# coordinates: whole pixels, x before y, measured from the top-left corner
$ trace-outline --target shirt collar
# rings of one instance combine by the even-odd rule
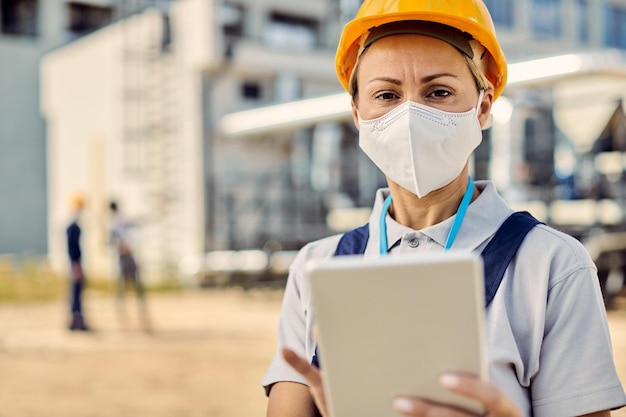
[[[505,201],[498,194],[495,185],[489,181],[476,181],[475,185],[482,193],[470,204],[452,249],[474,250],[491,237],[502,223],[512,212]],[[389,192],[389,188],[385,188],[377,190],[374,206],[369,220],[370,228],[370,238],[365,252],[366,256],[378,256],[379,250],[380,231],[378,226],[383,203]],[[444,221],[419,231],[439,244],[443,248],[454,221],[455,215]],[[386,216],[388,245],[390,250],[405,233],[410,233],[415,231],[398,223],[388,215]]]

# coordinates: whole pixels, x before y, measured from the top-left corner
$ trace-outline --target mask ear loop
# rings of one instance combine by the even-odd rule
[[[479,95],[478,102],[476,108],[477,114],[480,113],[480,107],[482,103],[483,97],[484,99],[485,89],[481,89]]]
[[[480,108],[485,94],[486,89],[481,89],[479,95],[478,102],[476,108],[477,116],[480,112]],[[493,119],[492,114],[490,113],[486,122],[485,121],[485,125],[481,127],[481,130],[485,130],[489,129],[492,125]]]

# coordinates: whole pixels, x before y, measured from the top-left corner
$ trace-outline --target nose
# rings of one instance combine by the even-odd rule
[[[418,103],[423,104],[421,96],[419,93],[417,88],[407,88],[406,91],[404,98],[405,98],[405,101],[410,101]]]

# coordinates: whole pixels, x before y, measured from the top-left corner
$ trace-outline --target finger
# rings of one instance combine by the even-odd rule
[[[500,416],[521,417],[521,413],[515,403],[511,400],[499,389],[493,385],[474,376],[465,375],[457,373],[447,373],[440,376],[440,384],[446,388],[452,391],[468,397],[474,398],[484,404],[487,410],[492,414]]]
[[[319,369],[304,358],[300,356],[292,350],[288,348],[282,348],[281,353],[286,362],[305,378],[307,381],[314,401],[321,415],[326,417],[327,413],[325,395],[323,388],[321,373]]]
[[[474,415],[465,413],[458,409],[427,401],[416,397],[406,396],[395,397],[392,403],[392,406],[394,410],[404,415],[414,417],[468,417]]]
[[[321,375],[319,369],[311,364],[308,360],[300,356],[292,350],[288,348],[282,348],[281,352],[284,359],[288,364],[304,377],[308,381],[310,386],[316,386],[321,384]]]

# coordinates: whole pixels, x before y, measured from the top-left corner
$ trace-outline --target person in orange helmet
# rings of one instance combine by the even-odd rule
[[[345,25],[336,53],[336,70],[342,86],[352,95],[353,120],[359,131],[359,146],[385,175],[389,187],[378,190],[369,223],[350,232],[313,242],[302,248],[290,268],[279,321],[278,348],[262,382],[269,397],[267,416],[329,416],[313,333],[315,314],[311,306],[311,292],[304,272],[306,263],[334,256],[361,255],[367,258],[455,249],[480,253],[485,263],[487,356],[489,382],[455,371],[441,376],[442,387],[481,403],[489,416],[610,416],[610,410],[626,405],[626,396],[615,370],[607,321],[594,264],[580,242],[535,220],[529,213],[512,212],[491,181],[474,181],[469,175],[468,160],[482,139],[482,130],[488,125],[492,103],[504,92],[507,76],[506,60],[497,39],[489,12],[481,0],[365,0],[354,19]],[[424,416],[469,416],[460,410],[400,391],[389,405],[389,415]]]
[[[85,205],[85,197],[81,194],[77,193],[72,195],[70,203],[73,213],[73,217],[66,230],[67,251],[70,263],[70,320],[69,329],[73,331],[86,331],[90,330],[86,322],[83,310],[82,296],[85,283],[85,278],[82,266],[81,236],[80,217]]]

